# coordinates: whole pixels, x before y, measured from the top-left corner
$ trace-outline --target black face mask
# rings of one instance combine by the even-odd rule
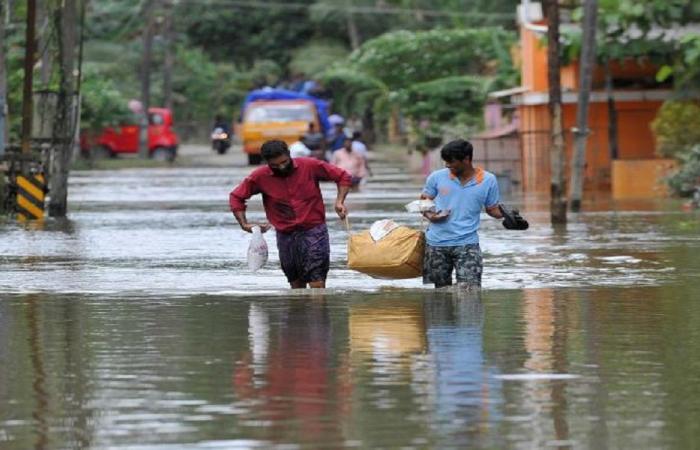
[[[291,161],[289,161],[285,166],[276,168],[271,168],[272,172],[276,175],[285,177],[291,174],[293,170],[293,166]]]

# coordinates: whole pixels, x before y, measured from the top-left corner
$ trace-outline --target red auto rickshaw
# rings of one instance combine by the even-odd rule
[[[139,148],[139,124],[124,124],[117,128],[107,127],[93,139],[81,134],[81,149],[84,155],[91,155],[94,159],[115,157],[121,154],[138,154]],[[173,128],[172,111],[166,108],[158,108],[154,107],[148,109],[149,114],[148,139],[149,156],[155,160],[170,161],[175,159],[179,140]]]

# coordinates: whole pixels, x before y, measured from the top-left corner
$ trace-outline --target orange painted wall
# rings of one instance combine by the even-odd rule
[[[643,198],[662,198],[668,196],[668,187],[662,180],[671,174],[676,168],[677,164],[674,160],[666,159],[659,159],[655,160],[618,160],[613,162],[612,167],[613,176],[612,193],[613,198],[618,199]]]
[[[547,104],[546,105],[524,106],[519,107],[521,132],[522,168],[523,190],[527,192],[549,192],[549,176],[550,172],[549,141],[550,118]]]
[[[547,105],[520,106],[523,179],[523,190],[530,192],[548,192],[550,184],[549,149],[549,117]],[[617,102],[619,156],[619,160],[655,159],[655,141],[649,126],[661,105],[659,101],[639,101],[635,102]],[[608,143],[608,112],[606,103],[591,103],[589,115],[589,126],[592,131],[588,138],[586,154],[585,189],[610,190],[612,173],[610,151]],[[567,174],[569,173],[574,147],[574,137],[571,130],[575,125],[577,104],[564,104],[563,109],[563,121],[567,158]]]
[[[520,105],[523,190],[530,192],[550,192],[550,145],[549,141],[550,125],[548,105]],[[650,126],[662,102],[658,101],[618,101],[616,105],[618,116],[618,132],[619,160],[655,159],[655,142]],[[592,131],[588,138],[584,188],[610,191],[612,183],[612,164],[608,142],[608,111],[605,101],[590,104],[589,125]],[[521,68],[522,86],[529,88],[530,92],[546,94],[548,90],[547,67],[547,49],[544,35],[522,28],[520,34]],[[658,68],[646,60],[629,59],[622,62],[614,62],[610,67],[615,80],[640,80],[654,77]],[[574,139],[571,129],[575,126],[576,114],[576,104],[563,104],[563,122],[568,163],[572,160]],[[577,61],[561,68],[562,91],[577,92],[579,82],[579,65]],[[594,90],[603,88],[605,79],[603,67],[597,66],[594,71]],[[567,164],[567,176],[571,165]]]
[[[526,29],[521,28],[521,46],[522,56],[521,65],[522,85],[529,88],[534,91],[547,91],[548,87],[547,72],[547,51],[546,42],[543,41],[538,34]]]

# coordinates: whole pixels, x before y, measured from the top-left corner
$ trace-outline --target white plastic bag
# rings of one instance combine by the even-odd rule
[[[382,219],[384,220],[375,221],[371,226],[369,231],[370,235],[375,242],[378,241],[395,229],[399,227],[393,220],[387,219]]]
[[[435,211],[435,204],[433,200],[425,199],[416,200],[409,203],[404,206],[408,212],[419,212],[421,213],[429,211]]]
[[[258,226],[252,226],[252,235],[247,254],[247,260],[248,266],[251,271],[257,271],[265,265],[268,259],[268,246],[262,234],[261,228]]]

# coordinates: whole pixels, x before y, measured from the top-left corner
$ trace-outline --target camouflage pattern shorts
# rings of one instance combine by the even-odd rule
[[[457,283],[467,285],[471,287],[480,287],[483,268],[483,260],[479,244],[469,244],[461,246],[435,247],[428,245],[426,247],[423,265],[423,283],[426,284],[434,283],[436,288],[452,285],[452,273],[454,268],[456,275]]]

